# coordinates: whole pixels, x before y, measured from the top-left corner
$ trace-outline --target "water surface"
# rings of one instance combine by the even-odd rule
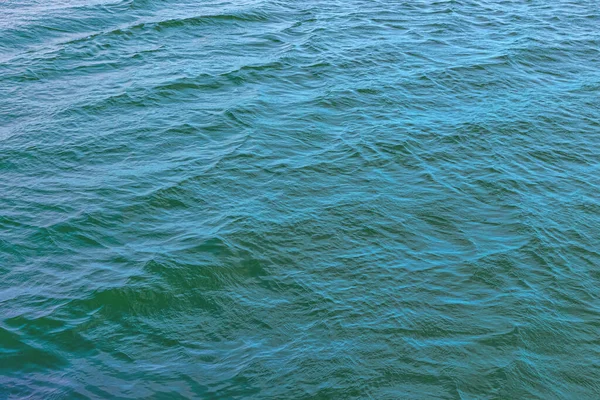
[[[594,0],[317,1],[67,0],[7,0],[0,2],[0,398],[67,399],[103,398],[442,399],[600,399],[600,4]]]

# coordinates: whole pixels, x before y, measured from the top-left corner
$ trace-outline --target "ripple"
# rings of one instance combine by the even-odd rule
[[[600,14],[594,1],[518,2],[480,0],[388,2],[356,0],[342,2],[135,0],[59,1],[13,0],[0,3],[0,94],[0,276],[0,398],[421,398],[594,398],[599,389],[597,337],[599,315],[599,162]]]

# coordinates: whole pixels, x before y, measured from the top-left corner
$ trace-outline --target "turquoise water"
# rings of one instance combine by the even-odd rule
[[[600,3],[591,0],[322,1],[3,0],[0,9],[0,399],[200,398],[217,399],[600,399]]]

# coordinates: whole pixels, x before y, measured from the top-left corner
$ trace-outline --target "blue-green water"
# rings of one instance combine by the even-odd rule
[[[599,399],[600,391],[600,4],[594,0],[316,1],[3,0],[0,4],[0,399],[141,398],[272,399]]]

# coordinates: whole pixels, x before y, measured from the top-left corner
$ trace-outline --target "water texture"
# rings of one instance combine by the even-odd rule
[[[0,3],[0,399],[167,399],[190,398],[223,399],[599,399],[600,393],[600,3],[595,0],[455,0],[451,1],[187,0],[5,0]]]

